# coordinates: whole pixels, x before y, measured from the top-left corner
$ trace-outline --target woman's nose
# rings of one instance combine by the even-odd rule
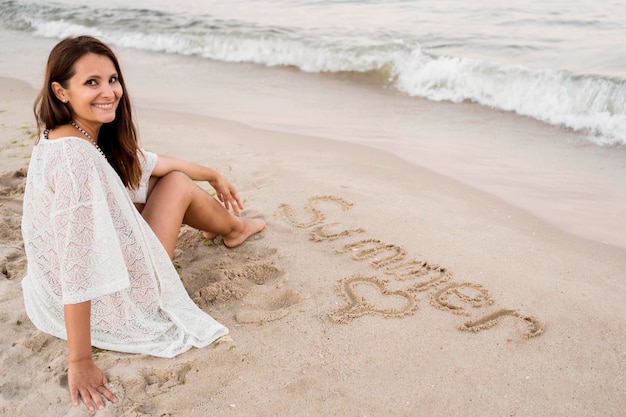
[[[104,97],[111,97],[115,96],[115,87],[108,83],[104,83],[101,89],[101,95]]]
[[[113,89],[110,84],[106,83],[108,84],[104,84],[100,90],[100,94],[104,97],[111,97],[115,95],[115,94],[113,91]]]

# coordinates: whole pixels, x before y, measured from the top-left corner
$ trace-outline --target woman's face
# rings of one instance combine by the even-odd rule
[[[68,81],[68,88],[64,88],[58,83],[53,83],[52,88],[59,99],[68,103],[70,107],[75,121],[83,128],[97,132],[102,124],[111,122],[115,119],[116,109],[123,94],[123,89],[118,79],[116,68],[110,58],[106,56],[88,53],[76,61],[74,65],[75,73]]]

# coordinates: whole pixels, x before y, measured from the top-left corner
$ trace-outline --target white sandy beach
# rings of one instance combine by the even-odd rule
[[[214,166],[239,187],[249,217],[264,217],[268,229],[232,251],[218,242],[204,242],[195,230],[182,230],[175,262],[190,295],[206,311],[229,327],[232,340],[202,350],[194,349],[172,360],[103,351],[93,352],[121,401],[96,414],[104,416],[452,416],[622,416],[626,405],[626,253],[624,249],[573,236],[493,196],[377,150],[343,142],[255,128],[220,118],[139,107],[137,112],[143,146],[156,152],[170,154]],[[26,268],[19,227],[23,181],[35,130],[31,107],[37,91],[20,81],[0,77],[0,332],[0,413],[7,416],[79,416],[88,412],[71,407],[66,386],[66,343],[37,331],[24,313],[20,282]]]

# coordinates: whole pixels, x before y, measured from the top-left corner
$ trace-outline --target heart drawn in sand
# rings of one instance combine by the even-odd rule
[[[367,277],[360,275],[353,275],[340,281],[336,288],[337,294],[346,299],[346,304],[329,312],[329,318],[335,322],[346,322],[364,315],[379,315],[398,318],[413,314],[418,308],[417,298],[410,292],[402,290],[390,290],[387,286],[387,282],[373,276]]]

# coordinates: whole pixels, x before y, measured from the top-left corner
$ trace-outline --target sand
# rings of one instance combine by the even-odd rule
[[[524,416],[623,416],[626,408],[626,250],[573,236],[495,197],[380,151],[342,142],[254,128],[227,120],[141,107],[137,109],[143,146],[153,151],[182,157],[217,168],[237,185],[246,207],[244,216],[265,218],[268,228],[236,249],[226,249],[218,239],[208,241],[192,228],[182,228],[174,262],[191,297],[203,309],[230,328],[230,338],[206,349],[194,349],[171,360],[94,349],[95,361],[105,370],[120,401],[95,414],[103,416]],[[65,342],[39,332],[25,315],[20,285],[26,266],[19,227],[24,180],[35,131],[31,107],[36,92],[27,83],[0,77],[0,333],[0,414],[8,416],[81,416],[88,412],[70,405],[67,389]]]

